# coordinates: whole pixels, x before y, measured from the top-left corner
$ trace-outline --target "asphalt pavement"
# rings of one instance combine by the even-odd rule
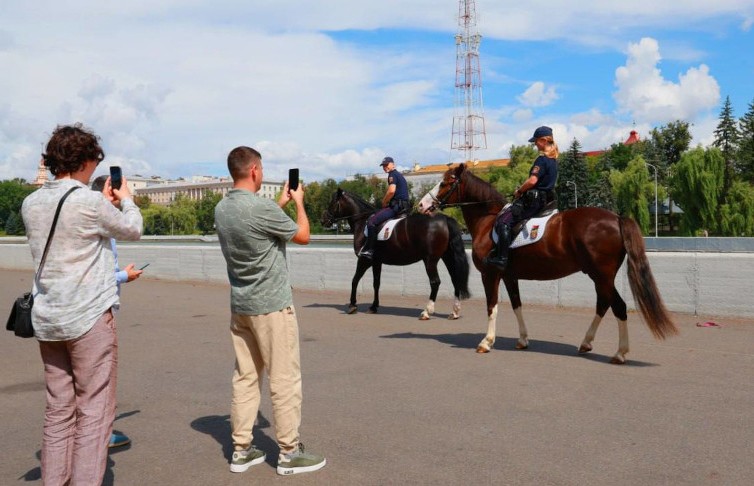
[[[229,292],[227,286],[141,279],[122,288],[122,309],[117,315],[120,354],[116,429],[132,437],[133,445],[111,452],[104,484],[129,485],[231,485],[266,484],[327,485],[449,484],[546,485],[754,485],[754,324],[751,320],[673,314],[682,334],[666,341],[655,341],[636,313],[629,314],[630,351],[626,366],[608,364],[618,345],[616,320],[608,314],[598,332],[592,353],[580,357],[576,351],[592,318],[593,310],[528,306],[524,311],[529,329],[530,349],[516,351],[517,324],[507,301],[501,302],[496,345],[488,355],[474,353],[487,328],[482,295],[464,302],[461,320],[447,321],[453,302],[440,300],[433,320],[419,321],[425,298],[382,295],[380,314],[365,314],[371,294],[361,295],[359,314],[344,314],[348,294],[293,290],[300,326],[304,395],[301,437],[307,448],[325,455],[329,464],[318,472],[291,477],[278,477],[274,468],[277,456],[269,394],[265,394],[255,430],[255,444],[268,452],[267,462],[237,475],[227,469],[231,453],[229,417],[233,355],[229,333]],[[42,367],[36,340],[22,340],[7,332],[0,334],[0,485],[40,483],[39,459],[44,401]],[[0,270],[0,306],[5,317],[14,298],[30,285],[30,273]]]

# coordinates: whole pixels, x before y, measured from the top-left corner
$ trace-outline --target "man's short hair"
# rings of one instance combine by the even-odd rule
[[[94,191],[98,192],[102,192],[105,186],[108,176],[106,175],[101,175],[96,178],[93,181],[91,185],[91,189]]]
[[[77,123],[73,125],[58,125],[54,131],[46,147],[46,153],[42,154],[44,164],[54,176],[78,172],[87,161],[102,161],[106,155],[99,144],[99,138],[91,131],[84,128],[82,124]]]
[[[262,156],[258,151],[252,148],[244,146],[234,148],[228,155],[227,163],[229,172],[234,181],[248,177],[251,166],[256,165],[261,163]]]

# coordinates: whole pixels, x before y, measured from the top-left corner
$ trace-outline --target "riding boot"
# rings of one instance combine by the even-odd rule
[[[506,224],[502,224],[500,227],[500,231],[498,234],[498,241],[493,255],[489,256],[485,259],[485,263],[495,266],[504,271],[508,262],[508,255],[511,238],[511,228]]]
[[[374,248],[377,237],[377,231],[376,227],[368,227],[368,233],[367,238],[365,244],[357,256],[371,260],[374,255]]]

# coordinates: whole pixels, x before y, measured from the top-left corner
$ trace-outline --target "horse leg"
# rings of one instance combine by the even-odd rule
[[[611,308],[618,321],[619,339],[619,345],[618,350],[611,360],[610,364],[625,364],[626,360],[626,355],[629,351],[629,341],[627,323],[627,312],[625,303],[615,288],[613,286],[612,293],[612,299]]]
[[[374,298],[372,306],[369,306],[368,313],[373,314],[378,313],[379,301],[379,292],[381,276],[381,271],[382,263],[374,263],[372,268],[373,272],[373,280]]]
[[[437,269],[437,264],[438,260],[432,260],[425,258],[424,262],[426,271],[429,278],[431,290],[429,301],[419,317],[420,320],[428,320],[433,313],[434,315],[434,307],[441,281]]]
[[[454,300],[452,312],[448,317],[449,320],[455,320],[460,318],[461,304],[461,302],[457,295],[456,297],[455,295]]]
[[[496,321],[498,309],[497,305],[500,279],[497,272],[482,272],[482,279],[485,291],[487,305],[488,323],[488,328],[487,333],[477,347],[477,353],[488,353],[494,345],[496,337]]]
[[[519,338],[516,344],[516,349],[527,349],[529,345],[528,340],[528,333],[523,316],[519,290],[519,285],[518,280],[514,277],[504,277],[503,279],[511,304],[513,310],[516,317],[519,329]]]
[[[358,284],[366,271],[371,265],[371,262],[367,259],[363,258],[359,258],[357,262],[357,268],[352,280],[352,288],[351,293],[350,300],[347,311],[348,314],[352,314],[356,313],[358,309],[356,303],[356,296]]]
[[[612,283],[609,283],[593,275],[590,275],[595,284],[595,289],[597,296],[596,309],[596,313],[584,338],[579,347],[578,354],[585,354],[593,350],[592,343],[596,336],[597,330],[612,300],[612,290],[614,287]]]

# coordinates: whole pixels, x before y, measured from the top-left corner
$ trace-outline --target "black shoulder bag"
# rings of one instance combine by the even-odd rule
[[[34,331],[32,323],[32,309],[34,300],[32,292],[27,292],[21,297],[16,299],[14,303],[6,325],[6,330],[13,331],[16,336],[24,338],[29,338],[34,336]],[[46,244],[34,281],[36,281],[41,273],[44,266],[53,235],[55,230],[61,208],[66,198],[75,190],[81,187],[77,186],[70,189],[61,199],[56,210],[49,235]]]

